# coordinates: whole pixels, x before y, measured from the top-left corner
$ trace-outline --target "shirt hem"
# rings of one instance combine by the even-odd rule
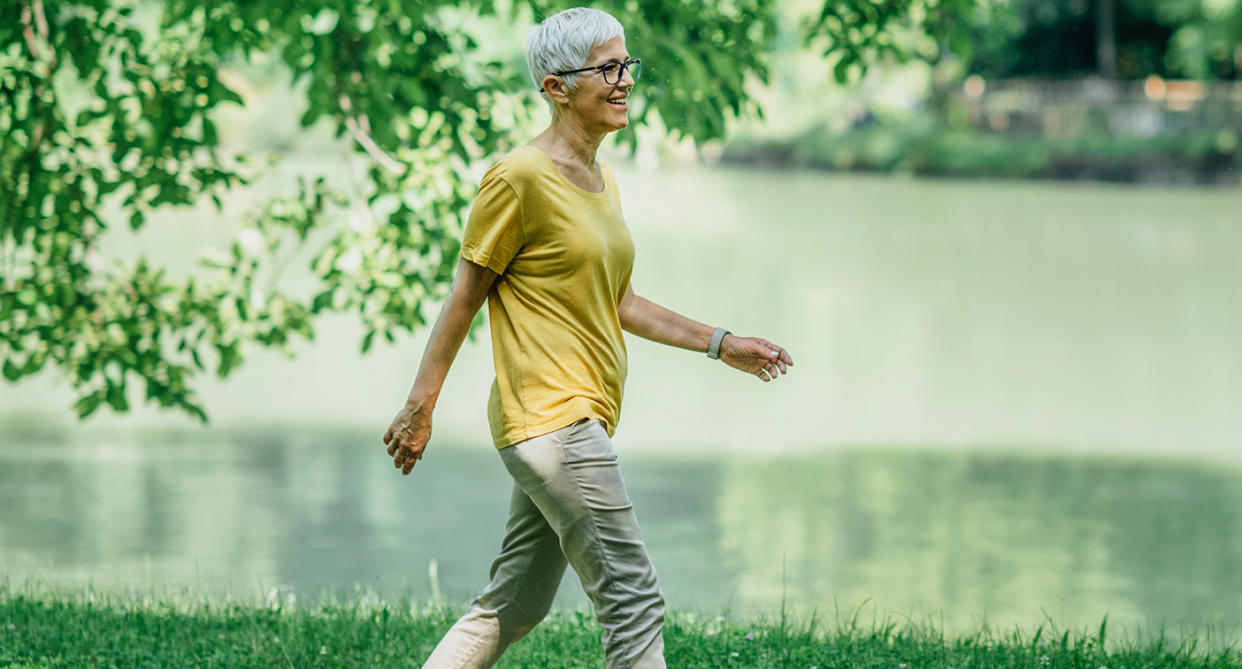
[[[598,419],[603,423],[610,437],[615,433],[615,426],[604,416],[597,412],[572,413],[567,417],[561,417],[546,423],[527,427],[524,431],[507,432],[497,437],[493,436],[493,444],[497,450],[504,449],[534,438],[545,435],[573,424],[578,421],[585,419]]]

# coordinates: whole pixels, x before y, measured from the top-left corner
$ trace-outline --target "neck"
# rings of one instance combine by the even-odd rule
[[[557,115],[546,130],[532,141],[550,154],[562,159],[575,161],[589,169],[595,164],[598,147],[602,142],[604,135],[590,132],[574,119],[563,115]]]

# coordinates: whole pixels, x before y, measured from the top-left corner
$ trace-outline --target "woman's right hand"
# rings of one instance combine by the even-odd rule
[[[394,458],[394,466],[402,471],[403,475],[409,475],[415,464],[421,457],[431,435],[432,422],[431,417],[432,407],[408,400],[395,417],[383,437],[383,442],[388,446],[387,453]]]
[[[469,330],[472,321],[499,275],[491,270],[464,259],[459,260],[457,273],[448,297],[432,330],[413,386],[402,409],[398,412],[383,437],[389,455],[393,457],[395,466],[407,476],[422,455],[431,435],[431,414],[449,368]]]

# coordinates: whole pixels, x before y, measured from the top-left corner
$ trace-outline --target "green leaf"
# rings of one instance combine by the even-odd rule
[[[216,374],[221,378],[225,377],[240,364],[242,357],[235,344],[234,345],[222,346],[218,348],[220,359]]]
[[[212,82],[211,90],[209,94],[214,98],[220,101],[231,102],[244,107],[244,100],[238,93],[217,80]],[[214,127],[210,125],[213,139],[210,143],[214,144]],[[205,123],[208,123],[205,119]]]
[[[317,313],[331,306],[334,290],[327,290],[316,295],[312,302],[311,309],[312,313]]]
[[[78,413],[79,418],[84,418],[95,412],[102,404],[104,400],[104,395],[102,391],[97,391],[79,399],[74,406]]]
[[[127,411],[129,407],[125,395],[125,387],[123,383],[109,383],[105,396],[107,402],[116,412],[123,412]]]
[[[21,371],[23,375],[30,375],[40,371],[48,359],[46,354],[42,351],[35,351],[27,360]]]
[[[204,424],[208,423],[208,417],[202,407],[196,404],[191,403],[187,400],[183,400],[181,403],[182,408]]]

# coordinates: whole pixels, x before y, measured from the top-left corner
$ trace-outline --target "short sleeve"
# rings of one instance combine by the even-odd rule
[[[484,176],[468,218],[462,241],[461,256],[465,259],[502,275],[525,241],[520,200],[511,185],[493,169]]]

